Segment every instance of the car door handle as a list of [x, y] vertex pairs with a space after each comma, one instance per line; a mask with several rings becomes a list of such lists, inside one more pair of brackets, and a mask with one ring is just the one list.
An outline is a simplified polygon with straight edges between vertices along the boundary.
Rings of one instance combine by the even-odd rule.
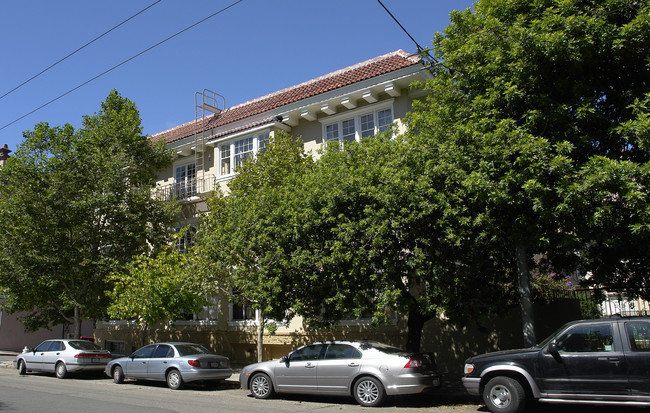
[[359, 365], [358, 363], [352, 362], [347, 365], [350, 367], [358, 367]]
[[308, 363], [304, 366], [307, 368], [313, 368], [316, 366], [310, 363]]

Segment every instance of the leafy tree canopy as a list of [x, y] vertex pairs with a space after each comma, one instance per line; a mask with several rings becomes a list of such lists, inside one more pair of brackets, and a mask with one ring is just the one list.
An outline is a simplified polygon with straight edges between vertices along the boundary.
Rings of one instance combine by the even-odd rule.
[[180, 253], [177, 248], [168, 246], [163, 248], [154, 255], [142, 254], [126, 265], [121, 271], [113, 273], [110, 278], [114, 284], [114, 289], [109, 294], [111, 298], [111, 303], [108, 309], [108, 316], [115, 319], [135, 320], [144, 329], [165, 322], [180, 319], [183, 315], [198, 312], [201, 306], [207, 304], [201, 293], [204, 289], [201, 281], [194, 272], [188, 271], [187, 260], [187, 254]]
[[[429, 181], [444, 192], [460, 225], [452, 229], [457, 240], [492, 261], [494, 270], [519, 274], [519, 290], [525, 290], [528, 266], [536, 255], [546, 257], [554, 268], [567, 274], [579, 269], [603, 286], [620, 285], [622, 280], [641, 286], [647, 278], [648, 240], [647, 224], [648, 152], [647, 148], [650, 32], [650, 9], [647, 1], [617, 0], [600, 1], [556, 0], [529, 1], [509, 0], [481, 0], [470, 10], [452, 13], [452, 25], [434, 38], [433, 49], [439, 62], [434, 78], [427, 82], [428, 99], [416, 103], [408, 120], [408, 140], [414, 151], [421, 150]], [[498, 273], [488, 272], [480, 275], [491, 279]], [[459, 257], [468, 266], [477, 261]]]
[[25, 325], [31, 329], [62, 323], [74, 323], [78, 330], [81, 319], [95, 320], [104, 317], [108, 302], [105, 292], [111, 288], [108, 275], [128, 262], [132, 256], [143, 253], [165, 241], [174, 218], [176, 205], [160, 203], [151, 197], [151, 190], [157, 171], [171, 163], [172, 156], [163, 143], [153, 144], [142, 133], [139, 115], [135, 104], [112, 90], [96, 115], [84, 117], [82, 127], [75, 131], [72, 126], [51, 127], [45, 123], [38, 123], [33, 131], [24, 132], [24, 140], [0, 172], [0, 216], [4, 224], [0, 230], [0, 245], [3, 252], [0, 258], [0, 284], [7, 299], [6, 309], [11, 312], [23, 311], [28, 313], [24, 320]]

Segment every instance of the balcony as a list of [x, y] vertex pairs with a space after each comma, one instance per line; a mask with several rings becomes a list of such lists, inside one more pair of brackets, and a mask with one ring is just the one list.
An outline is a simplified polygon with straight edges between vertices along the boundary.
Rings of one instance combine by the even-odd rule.
[[162, 186], [157, 186], [154, 191], [154, 197], [159, 200], [189, 200], [194, 197], [198, 197], [211, 192], [215, 190], [216, 186], [216, 177], [213, 175], [207, 175], [202, 178], [197, 178], [187, 179], [184, 181]]

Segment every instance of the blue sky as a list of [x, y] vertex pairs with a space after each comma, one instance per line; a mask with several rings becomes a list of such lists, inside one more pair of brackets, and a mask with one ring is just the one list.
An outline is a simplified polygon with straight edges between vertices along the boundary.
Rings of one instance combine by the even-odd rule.
[[[227, 108], [398, 49], [415, 52], [415, 45], [386, 12], [376, 0], [245, 0], [9, 126], [5, 126], [42, 105], [189, 26], [232, 4], [237, 0], [162, 0], [141, 14], [0, 100], [0, 145], [7, 144], [13, 151], [22, 140], [22, 131], [31, 130], [37, 122], [48, 122], [52, 127], [69, 123], [79, 128], [83, 116], [95, 114], [112, 88], [136, 103], [139, 109], [145, 134], [154, 134], [194, 119], [194, 92], [208, 89], [225, 96]], [[12, 89], [119, 23], [152, 4], [156, 0], [114, 0], [107, 2], [88, 0], [32, 0], [28, 1], [1, 1], [0, 9], [0, 97]], [[468, 0], [381, 0], [421, 46], [430, 46], [435, 31], [442, 31], [449, 23], [449, 11], [467, 9], [473, 2]]]

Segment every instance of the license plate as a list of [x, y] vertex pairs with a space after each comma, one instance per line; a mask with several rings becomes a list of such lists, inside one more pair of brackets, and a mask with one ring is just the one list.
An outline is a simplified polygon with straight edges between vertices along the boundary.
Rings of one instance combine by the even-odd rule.
[[98, 358], [92, 358], [91, 361], [93, 363], [99, 363], [100, 361], [100, 359]]
[[218, 368], [220, 367], [220, 363], [218, 362], [211, 362], [210, 365], [211, 368]]

